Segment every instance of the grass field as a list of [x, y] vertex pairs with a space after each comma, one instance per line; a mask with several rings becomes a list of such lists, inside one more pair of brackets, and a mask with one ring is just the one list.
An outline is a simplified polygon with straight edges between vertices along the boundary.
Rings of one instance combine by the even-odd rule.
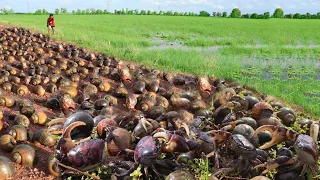
[[[53, 38], [75, 43], [79, 45], [127, 60], [143, 63], [167, 70], [198, 74], [214, 75], [218, 77], [231, 78], [265, 93], [273, 95], [288, 101], [302, 106], [311, 114], [320, 116], [320, 43], [320, 33], [317, 33], [320, 24], [319, 20], [272, 19], [266, 20], [238, 19], [216, 18], [188, 17], [141, 16], [90, 15], [56, 15], [56, 34]], [[47, 16], [19, 15], [11, 15], [7, 16], [0, 16], [0, 24], [18, 25], [32, 29], [43, 33], [47, 33], [46, 24]]]

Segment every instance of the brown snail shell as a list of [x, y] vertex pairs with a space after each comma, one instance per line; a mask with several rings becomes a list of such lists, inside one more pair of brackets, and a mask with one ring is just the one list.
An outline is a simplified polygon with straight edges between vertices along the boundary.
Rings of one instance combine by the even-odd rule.
[[2, 84], [2, 89], [7, 92], [11, 92], [12, 90], [12, 84], [10, 82], [6, 82]]
[[259, 119], [263, 111], [268, 109], [269, 110], [273, 111], [272, 107], [269, 103], [265, 102], [258, 102], [260, 103], [256, 103], [253, 107], [252, 110], [252, 114], [253, 118], [257, 120], [258, 119]]
[[88, 84], [88, 85], [84, 87], [83, 92], [85, 94], [89, 94], [87, 95], [92, 96], [98, 93], [98, 88], [92, 84]]
[[20, 115], [16, 115], [14, 119], [14, 124], [17, 125], [22, 125], [27, 128], [30, 124], [30, 120], [25, 115], [19, 114]]
[[34, 107], [31, 105], [28, 105], [24, 106], [20, 109], [20, 113], [28, 117], [32, 117], [31, 116], [35, 111]]
[[133, 83], [133, 87], [134, 93], [138, 94], [142, 94], [145, 90], [146, 85], [145, 81], [139, 80], [140, 81], [136, 81]]
[[110, 142], [107, 144], [108, 148], [108, 155], [112, 156], [116, 156], [121, 150], [124, 150], [130, 148], [132, 139], [131, 134], [126, 129], [120, 128], [116, 128], [116, 129], [112, 131], [112, 133], [114, 136], [114, 137], [111, 142]]
[[21, 145], [16, 146], [11, 153], [14, 160], [14, 162], [15, 162], [22, 165], [30, 167], [33, 167], [35, 158], [35, 152], [34, 148], [28, 145], [24, 144], [19, 144]]
[[50, 93], [52, 93], [56, 92], [58, 88], [57, 87], [54, 83], [50, 83], [47, 87], [47, 91]]
[[9, 179], [13, 179], [13, 178], [15, 174], [15, 169], [11, 160], [8, 158], [4, 156], [0, 156], [0, 179], [3, 180]]
[[296, 118], [296, 113], [291, 109], [286, 107], [282, 107], [281, 109], [280, 107], [278, 114], [277, 112], [277, 116], [281, 119], [283, 124], [287, 126], [291, 126], [291, 124], [293, 124], [295, 122]]
[[106, 118], [102, 120], [98, 123], [97, 128], [98, 135], [101, 137], [105, 136], [105, 128], [108, 126], [116, 126], [117, 128], [118, 124], [118, 123], [112, 119], [110, 118]]
[[12, 126], [8, 134], [12, 136], [16, 141], [27, 141], [28, 139], [28, 133], [26, 129], [23, 125], [16, 125]]
[[40, 85], [36, 85], [34, 89], [34, 93], [40, 96], [43, 96], [45, 93], [45, 89]]
[[0, 120], [2, 120], [4, 116], [2, 111], [0, 111]]
[[106, 95], [102, 98], [108, 101], [110, 106], [114, 106], [118, 104], [118, 102], [117, 98], [114, 97], [110, 95]]
[[228, 103], [231, 98], [231, 97], [236, 95], [236, 92], [231, 88], [226, 88], [224, 89], [219, 92], [219, 96], [218, 98], [220, 105], [224, 105]]
[[69, 86], [64, 88], [64, 93], [69, 94], [71, 98], [75, 98], [76, 97], [78, 93], [77, 88], [76, 88], [72, 86]]
[[15, 83], [15, 84], [19, 84], [21, 81], [21, 79], [19, 77], [15, 76], [10, 76], [9, 79], [9, 81]]
[[111, 85], [107, 82], [101, 82], [98, 86], [99, 91], [104, 92], [109, 92], [111, 89]]
[[157, 106], [161, 106], [166, 109], [169, 107], [169, 102], [165, 97], [161, 96], [160, 96], [156, 98], [157, 102], [156, 104]]
[[21, 96], [26, 95], [30, 92], [29, 91], [27, 87], [28, 86], [22, 85], [20, 85], [17, 89], [16, 93]]
[[44, 129], [41, 129], [37, 131], [34, 135], [32, 139], [32, 142], [36, 144], [39, 143], [45, 146], [51, 147], [55, 145], [56, 144], [56, 140], [53, 136], [48, 130]]
[[80, 75], [76, 74], [72, 74], [71, 76], [71, 80], [74, 82], [79, 82], [80, 80]]
[[128, 95], [128, 91], [125, 87], [119, 86], [121, 87], [116, 88], [114, 92], [115, 96], [119, 98], [124, 98]]
[[47, 115], [43, 112], [39, 111], [36, 111], [36, 112], [32, 114], [31, 119], [34, 124], [44, 124], [46, 123], [48, 118], [47, 119]]
[[3, 134], [0, 138], [0, 149], [5, 150], [3, 151], [11, 152], [16, 145], [17, 144], [16, 140], [10, 135], [6, 134], [4, 136]]

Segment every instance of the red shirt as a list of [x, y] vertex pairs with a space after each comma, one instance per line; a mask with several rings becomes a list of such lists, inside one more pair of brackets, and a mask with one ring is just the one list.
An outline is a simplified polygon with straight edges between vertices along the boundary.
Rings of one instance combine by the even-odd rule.
[[47, 23], [47, 24], [51, 26], [55, 26], [54, 21], [54, 17], [50, 18], [48, 18]]

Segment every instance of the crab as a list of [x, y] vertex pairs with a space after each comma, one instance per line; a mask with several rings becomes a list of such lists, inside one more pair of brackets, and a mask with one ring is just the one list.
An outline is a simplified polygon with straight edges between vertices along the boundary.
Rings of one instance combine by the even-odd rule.
[[134, 150], [127, 149], [126, 152], [134, 154], [134, 165], [127, 171], [118, 175], [116, 172], [116, 176], [121, 177], [126, 176], [134, 171], [137, 167], [142, 166], [144, 167], [144, 171], [146, 176], [148, 176], [148, 168], [152, 167], [151, 168], [158, 177], [162, 176], [158, 172], [155, 167], [158, 158], [162, 152], [188, 152], [195, 149], [200, 145], [196, 141], [192, 140], [187, 140], [183, 137], [177, 134], [172, 134], [168, 131], [162, 128], [158, 128], [153, 134], [153, 136], [146, 136], [139, 140]]
[[[218, 150], [217, 148], [206, 156], [209, 157], [215, 156], [216, 168], [220, 170], [214, 173], [214, 177], [220, 174], [228, 174], [233, 171], [241, 169], [248, 172], [252, 169], [253, 165], [260, 164], [266, 160], [261, 156], [256, 148], [247, 138], [240, 134], [232, 134], [224, 130], [212, 130], [207, 133], [214, 143], [218, 146], [220, 151], [222, 155], [218, 154]], [[237, 159], [231, 161], [234, 163], [224, 163], [224, 167], [219, 169], [220, 160], [222, 161], [229, 158], [230, 154], [235, 156], [231, 159]], [[227, 151], [223, 151], [224, 148]], [[228, 167], [232, 165], [234, 167]], [[223, 153], [226, 152], [226, 156], [225, 153]]]
[[310, 170], [313, 176], [317, 176], [317, 164], [319, 157], [319, 151], [316, 143], [316, 139], [313, 139], [310, 135], [301, 134], [293, 130], [290, 130], [282, 126], [265, 125], [258, 128], [254, 133], [256, 136], [259, 132], [266, 131], [271, 132], [272, 136], [272, 140], [259, 147], [261, 149], [266, 149], [280, 143], [285, 141], [289, 141], [294, 142], [293, 146], [290, 148], [293, 148], [296, 154], [294, 157], [279, 157], [274, 160], [256, 166], [255, 168], [267, 168], [260, 174], [265, 174], [274, 169], [282, 165], [294, 164], [292, 168], [303, 167], [302, 171], [300, 174], [301, 177], [308, 170]]

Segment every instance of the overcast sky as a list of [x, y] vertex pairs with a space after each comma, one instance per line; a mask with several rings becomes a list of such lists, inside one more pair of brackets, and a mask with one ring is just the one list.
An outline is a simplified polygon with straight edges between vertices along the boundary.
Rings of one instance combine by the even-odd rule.
[[[141, 9], [150, 10], [171, 10], [181, 12], [198, 12], [202, 10], [205, 10], [209, 12], [218, 12], [227, 11], [229, 14], [233, 8], [236, 7], [240, 8], [242, 13], [254, 13], [252, 12], [262, 13], [268, 11], [272, 13], [276, 7], [280, 7], [284, 10], [285, 14], [298, 12], [303, 13], [309, 12], [314, 13], [320, 12], [320, 0], [29, 0], [30, 11], [33, 12], [37, 9], [42, 9], [44, 8], [51, 12], [53, 12], [55, 8], [65, 7], [69, 11], [79, 9], [95, 8], [96, 9], [107, 9], [107, 1], [109, 1], [109, 7], [110, 11], [114, 11], [114, 9], [118, 9], [126, 8], [143, 10]], [[27, 0], [0, 0], [0, 8], [13, 8], [17, 12], [27, 12]]]

